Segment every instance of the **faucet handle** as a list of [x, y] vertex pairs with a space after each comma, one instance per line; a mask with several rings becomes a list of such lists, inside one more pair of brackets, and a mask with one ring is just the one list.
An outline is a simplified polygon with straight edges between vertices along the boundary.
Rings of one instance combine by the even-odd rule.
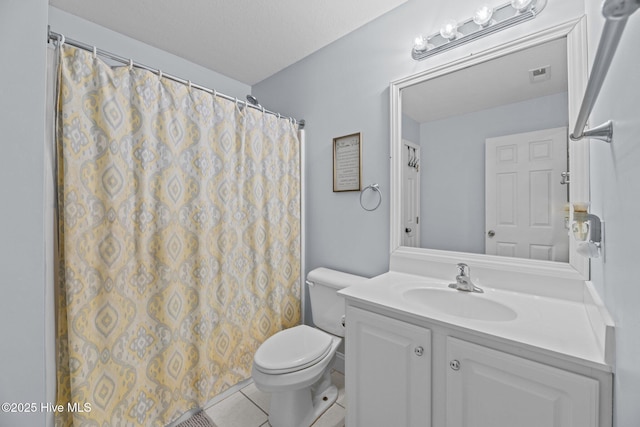
[[470, 274], [470, 269], [468, 265], [464, 263], [458, 263], [457, 265], [458, 271], [458, 275], [461, 276], [467, 276], [467, 278]]

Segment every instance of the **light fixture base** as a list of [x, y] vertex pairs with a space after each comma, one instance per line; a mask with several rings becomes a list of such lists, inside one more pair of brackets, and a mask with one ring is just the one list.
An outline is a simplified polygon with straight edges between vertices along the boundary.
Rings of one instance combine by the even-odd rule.
[[432, 56], [454, 48], [518, 24], [535, 18], [542, 10], [546, 4], [546, 0], [533, 0], [526, 10], [520, 12], [513, 8], [510, 2], [495, 8], [490, 23], [485, 26], [480, 26], [471, 18], [463, 22], [458, 25], [456, 37], [452, 39], [448, 39], [444, 37], [438, 32], [426, 38], [429, 48], [423, 51], [417, 51], [412, 48], [412, 58], [418, 61], [426, 59]]

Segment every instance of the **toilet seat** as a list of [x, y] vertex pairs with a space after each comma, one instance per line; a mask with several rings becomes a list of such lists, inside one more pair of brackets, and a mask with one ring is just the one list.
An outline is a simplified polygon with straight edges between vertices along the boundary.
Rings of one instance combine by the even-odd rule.
[[306, 325], [301, 325], [281, 331], [266, 340], [257, 351], [254, 358], [254, 366], [260, 371], [267, 374], [284, 374], [304, 369], [314, 364], [328, 354], [331, 350], [332, 336], [324, 332]]

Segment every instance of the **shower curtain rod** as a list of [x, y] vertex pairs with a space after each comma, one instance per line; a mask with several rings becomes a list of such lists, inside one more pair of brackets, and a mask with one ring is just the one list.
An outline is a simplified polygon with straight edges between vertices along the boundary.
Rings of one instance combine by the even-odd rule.
[[288, 119], [298, 126], [300, 130], [304, 129], [305, 123], [304, 119], [299, 120], [292, 117], [283, 116], [279, 113], [268, 110], [258, 104], [256, 99], [250, 95], [247, 96], [247, 101], [238, 100], [237, 98], [226, 95], [213, 90], [193, 83], [189, 80], [186, 80], [170, 74], [163, 73], [160, 69], [156, 69], [134, 61], [131, 59], [120, 56], [79, 41], [67, 38], [62, 34], [48, 29], [48, 41], [55, 41], [61, 44], [67, 44], [82, 49], [123, 64], [132, 66], [146, 70], [173, 81], [192, 87], [237, 103], [243, 104], [247, 107], [255, 108], [269, 114], [277, 116], [280, 118]]

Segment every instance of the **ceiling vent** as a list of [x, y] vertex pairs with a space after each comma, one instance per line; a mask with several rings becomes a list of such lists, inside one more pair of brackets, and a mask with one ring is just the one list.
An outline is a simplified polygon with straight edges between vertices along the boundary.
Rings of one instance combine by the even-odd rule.
[[547, 80], [549, 80], [551, 76], [551, 72], [550, 65], [539, 68], [529, 70], [529, 78], [531, 83], [535, 83]]

